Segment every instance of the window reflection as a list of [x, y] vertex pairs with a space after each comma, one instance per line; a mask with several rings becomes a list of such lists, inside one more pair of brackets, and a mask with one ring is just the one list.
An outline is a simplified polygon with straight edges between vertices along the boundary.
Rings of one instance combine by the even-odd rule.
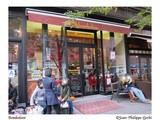
[[14, 87], [18, 89], [18, 44], [16, 43], [9, 43], [9, 53], [8, 58], [9, 72], [9, 80], [13, 86]]
[[[126, 64], [125, 53], [124, 38], [124, 34], [118, 33], [114, 33], [114, 37], [110, 37], [110, 36], [109, 32], [105, 31], [103, 31], [103, 47], [104, 59], [104, 63], [105, 75], [110, 74], [114, 75], [116, 72], [118, 75], [125, 74], [126, 72]], [[112, 81], [114, 80], [113, 78]]]
[[148, 66], [147, 59], [145, 58], [140, 58], [141, 68], [141, 80], [148, 80]]
[[77, 47], [68, 47], [68, 74], [71, 75], [79, 75], [80, 74], [80, 70], [79, 57], [79, 48]]
[[20, 18], [16, 18], [10, 17], [9, 20], [9, 37], [21, 38], [22, 36], [21, 20], [22, 21]]
[[138, 80], [139, 78], [140, 73], [139, 70], [139, 57], [137, 56], [130, 56], [130, 69], [131, 73], [133, 76], [133, 80]]
[[57, 79], [61, 79], [62, 73], [62, 54], [61, 39], [61, 26], [52, 25], [48, 25], [48, 39], [45, 44], [46, 48], [45, 51], [45, 55], [46, 55], [44, 59], [43, 69], [48, 68], [52, 68], [52, 73], [53, 77], [55, 77]]

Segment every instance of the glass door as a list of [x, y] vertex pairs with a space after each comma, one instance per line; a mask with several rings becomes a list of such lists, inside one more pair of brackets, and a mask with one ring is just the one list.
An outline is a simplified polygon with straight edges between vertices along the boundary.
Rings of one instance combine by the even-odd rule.
[[73, 47], [68, 47], [67, 51], [68, 53], [68, 76], [70, 80], [70, 84], [71, 92], [73, 95], [77, 96], [81, 94], [82, 94], [82, 82], [81, 78], [80, 65], [80, 49], [81, 48], [77, 47], [71, 46]]
[[98, 65], [96, 58], [98, 59], [98, 57], [96, 57], [97, 51], [96, 53], [97, 48], [96, 41], [97, 40], [96, 35], [96, 31], [90, 30], [85, 30], [73, 28], [69, 28], [65, 29], [67, 30], [67, 44], [68, 50], [67, 48], [68, 60], [68, 76], [70, 80], [71, 92], [73, 95], [77, 96], [82, 94], [84, 95], [96, 93], [98, 92], [97, 85], [97, 83], [98, 69], [96, 69]]
[[97, 82], [96, 69], [96, 65], [95, 52], [95, 48], [84, 47], [82, 52], [83, 58], [82, 66], [83, 68], [83, 72], [82, 72], [84, 75], [84, 79], [83, 77], [84, 83], [84, 88], [85, 94], [88, 94], [97, 92]]

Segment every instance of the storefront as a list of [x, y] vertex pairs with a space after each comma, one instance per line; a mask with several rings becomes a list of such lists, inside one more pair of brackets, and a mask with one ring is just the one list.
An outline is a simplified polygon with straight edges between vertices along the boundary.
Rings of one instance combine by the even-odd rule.
[[137, 87], [141, 89], [144, 93], [146, 97], [151, 99], [151, 90], [152, 76], [151, 78], [152, 72], [152, 56], [151, 51], [152, 53], [152, 48], [151, 33], [146, 34], [148, 35], [142, 34], [132, 34], [130, 38], [129, 36], [127, 41], [128, 45], [128, 51], [129, 63], [128, 61], [129, 67], [129, 72], [133, 77], [133, 79]]
[[[34, 9], [25, 9], [25, 11], [21, 11], [17, 17], [17, 11], [10, 11], [9, 24], [9, 60], [10, 70], [16, 70], [16, 75], [10, 79], [13, 81], [17, 81], [17, 88], [19, 92], [19, 102], [28, 102], [29, 98], [35, 87], [37, 83], [35, 82], [39, 79], [44, 77], [43, 72], [45, 68], [52, 68], [53, 72], [52, 74], [57, 81], [63, 77], [68, 77], [70, 80], [70, 85], [72, 93], [76, 95], [80, 93], [84, 95], [106, 93], [109, 82], [116, 80], [112, 77], [111, 81], [106, 81], [106, 75], [111, 74], [114, 76], [115, 73], [119, 75], [127, 73], [128, 67], [126, 67], [128, 63], [128, 52], [126, 48], [127, 35], [129, 32], [130, 27], [128, 25], [108, 22], [106, 21], [96, 21], [93, 19], [81, 19], [77, 20], [78, 22], [71, 23], [70, 25], [64, 27], [64, 23], [68, 18], [64, 15], [47, 11], [43, 11]], [[94, 70], [95, 79], [96, 81], [94, 86], [90, 86], [88, 76], [91, 70]], [[12, 32], [14, 36], [14, 40], [11, 34]]]

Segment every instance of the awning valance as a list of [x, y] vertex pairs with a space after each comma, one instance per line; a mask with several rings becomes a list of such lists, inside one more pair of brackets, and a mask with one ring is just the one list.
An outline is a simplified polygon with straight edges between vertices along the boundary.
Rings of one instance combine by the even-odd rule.
[[[92, 19], [85, 18], [83, 19], [76, 19], [76, 21], [72, 22], [72, 27], [84, 29], [99, 30], [103, 30], [111, 32], [117, 32], [127, 34], [129, 33], [130, 26], [128, 25], [116, 23], [104, 21]], [[62, 14], [58, 14], [53, 12], [44, 11], [32, 9], [26, 9], [26, 11], [28, 15], [28, 20], [34, 22], [39, 22], [45, 24], [52, 24], [62, 26], [64, 26], [64, 22], [70, 19], [66, 16]]]

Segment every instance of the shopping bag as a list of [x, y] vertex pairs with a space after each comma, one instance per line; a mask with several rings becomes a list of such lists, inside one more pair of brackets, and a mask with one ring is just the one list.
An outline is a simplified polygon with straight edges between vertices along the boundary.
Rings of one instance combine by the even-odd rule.
[[63, 108], [68, 108], [69, 107], [68, 102], [64, 102], [60, 104], [60, 107]]
[[40, 106], [36, 106], [32, 109], [31, 107], [26, 108], [26, 113], [29, 114], [42, 114], [43, 109], [44, 108]]

